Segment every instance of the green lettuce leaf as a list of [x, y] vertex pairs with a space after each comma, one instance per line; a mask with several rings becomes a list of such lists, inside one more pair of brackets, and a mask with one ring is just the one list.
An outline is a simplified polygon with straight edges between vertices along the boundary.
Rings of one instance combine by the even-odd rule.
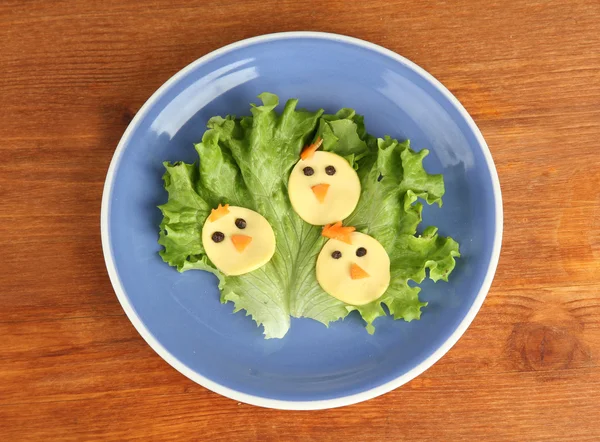
[[[210, 120], [201, 142], [195, 145], [199, 158], [197, 164], [165, 163], [164, 183], [170, 199], [160, 207], [163, 214], [158, 243], [165, 247], [160, 253], [164, 261], [182, 271], [193, 269], [209, 271], [218, 276], [222, 303], [234, 302], [234, 311], [244, 310], [264, 329], [265, 338], [281, 338], [288, 332], [291, 317], [308, 317], [327, 325], [356, 310], [361, 314], [371, 334], [374, 330], [373, 321], [386, 313], [381, 305], [385, 304], [395, 319], [418, 320], [425, 303], [418, 301], [419, 288], [409, 286], [408, 281], [422, 282], [428, 269], [430, 279], [446, 281], [459, 255], [457, 243], [450, 238], [439, 237], [436, 227], [426, 228], [421, 236], [416, 236], [417, 227], [421, 221], [422, 201], [441, 204], [444, 187], [442, 175], [428, 175], [421, 164], [428, 151], [415, 152], [410, 149], [408, 141], [402, 142], [389, 138], [377, 139], [366, 133], [363, 118], [350, 109], [343, 109], [333, 115], [296, 109], [297, 99], [288, 100], [281, 115], [274, 110], [279, 103], [278, 96], [264, 92], [260, 96], [263, 106], [251, 106], [251, 117], [215, 117]], [[357, 171], [362, 184], [362, 194], [357, 208], [344, 223], [376, 238], [386, 248], [391, 260], [392, 283], [384, 295], [376, 301], [360, 306], [348, 305], [325, 293], [316, 281], [315, 262], [325, 240], [320, 234], [321, 228], [307, 224], [293, 212], [287, 193], [288, 177], [303, 147], [318, 137], [323, 137], [323, 149], [344, 156]], [[270, 262], [256, 271], [240, 276], [225, 276], [214, 267], [206, 255], [201, 242], [201, 229], [211, 209], [221, 203], [243, 206], [261, 213], [273, 227], [277, 239], [276, 251]]]

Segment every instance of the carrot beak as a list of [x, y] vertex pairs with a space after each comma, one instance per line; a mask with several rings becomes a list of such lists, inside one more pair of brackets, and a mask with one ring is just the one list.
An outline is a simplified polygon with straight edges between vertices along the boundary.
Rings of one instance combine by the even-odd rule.
[[360, 279], [366, 278], [370, 276], [366, 271], [359, 266], [357, 264], [353, 263], [350, 269], [350, 273], [351, 279], [355, 280]]
[[234, 246], [238, 252], [242, 253], [251, 242], [252, 241], [252, 237], [251, 236], [243, 235], [231, 235], [231, 240]]
[[320, 203], [323, 203], [325, 199], [327, 193], [330, 186], [329, 184], [320, 184], [316, 185], [311, 187], [311, 188], [317, 199]]

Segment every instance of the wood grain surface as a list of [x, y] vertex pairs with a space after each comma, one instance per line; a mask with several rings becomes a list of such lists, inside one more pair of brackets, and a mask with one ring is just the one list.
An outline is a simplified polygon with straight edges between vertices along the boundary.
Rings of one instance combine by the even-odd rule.
[[[450, 2], [372, 0], [359, 2], [259, 1], [76, 1], [3, 0], [0, 4], [0, 246], [0, 440], [282, 440], [304, 441], [461, 440], [600, 440], [600, 2], [596, 0], [534, 1], [459, 0]], [[123, 131], [141, 105], [169, 77], [195, 59], [226, 44], [260, 34], [293, 30], [316, 30], [346, 34], [378, 43], [411, 59], [442, 81], [460, 99], [482, 130], [497, 165], [504, 197], [505, 227], [502, 255], [493, 287], [477, 318], [458, 344], [431, 369], [403, 387], [366, 403], [327, 411], [291, 412], [262, 409], [229, 400], [200, 387], [171, 368], [142, 340], [124, 314], [109, 283], [101, 251], [99, 217], [102, 188], [109, 162]]]

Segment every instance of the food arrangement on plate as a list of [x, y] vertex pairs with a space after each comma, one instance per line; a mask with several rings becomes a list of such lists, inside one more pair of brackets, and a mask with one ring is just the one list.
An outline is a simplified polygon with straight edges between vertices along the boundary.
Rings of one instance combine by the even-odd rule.
[[251, 105], [251, 116], [237, 118], [232, 116], [211, 118], [200, 143], [194, 145], [200, 160], [195, 164], [165, 163], [164, 185], [168, 193], [168, 202], [160, 206], [163, 215], [159, 240], [163, 260], [181, 272], [194, 269], [212, 272], [218, 277], [222, 303], [233, 302], [237, 311], [243, 310], [263, 327], [265, 338], [282, 338], [290, 327], [290, 317], [310, 318], [327, 325], [357, 311], [366, 323], [367, 332], [374, 333], [374, 319], [386, 315], [385, 306], [394, 319], [416, 320], [427, 303], [419, 300], [420, 288], [408, 282], [421, 283], [427, 275], [434, 281], [446, 281], [460, 255], [458, 243], [451, 238], [438, 235], [436, 227], [430, 226], [417, 233], [421, 220], [422, 202], [441, 205], [444, 192], [443, 176], [427, 174], [422, 163], [428, 151], [413, 152], [408, 141], [374, 137], [366, 131], [363, 118], [350, 108], [342, 109], [335, 114], [297, 109], [298, 99], [289, 99], [280, 115], [275, 110], [280, 101], [276, 95], [263, 92], [261, 106]]
[[[189, 378], [211, 390], [241, 402], [282, 409], [322, 409], [356, 403], [383, 394], [413, 379], [441, 358], [463, 334], [484, 302], [498, 264], [503, 226], [501, 190], [491, 154], [477, 126], [456, 98], [427, 72], [401, 56], [374, 44], [340, 35], [304, 32], [267, 35], [241, 41], [207, 54], [173, 76], [140, 109], [122, 137], [107, 174], [102, 203], [101, 229], [105, 261], [115, 292], [132, 324], [163, 359]], [[247, 111], [259, 92], [276, 90], [281, 97], [302, 97], [285, 103], [267, 92]]]

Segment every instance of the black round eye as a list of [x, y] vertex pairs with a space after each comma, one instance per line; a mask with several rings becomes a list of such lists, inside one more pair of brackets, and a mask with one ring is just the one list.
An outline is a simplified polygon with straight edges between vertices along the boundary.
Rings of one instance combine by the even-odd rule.
[[335, 251], [331, 254], [332, 258], [336, 259], [340, 259], [342, 257], [342, 253], [341, 252], [336, 250], [337, 251]]
[[336, 172], [336, 171], [335, 167], [330, 165], [331, 166], [327, 166], [325, 170], [326, 174], [331, 176], [335, 174]]
[[237, 218], [235, 221], [235, 225], [240, 229], [245, 229], [247, 224], [245, 220], [241, 218]]
[[356, 250], [356, 254], [358, 257], [362, 257], [366, 255], [367, 254], [367, 250], [363, 247], [361, 247]]
[[225, 236], [222, 232], [217, 231], [212, 234], [212, 240], [216, 243], [222, 242], [224, 240]]
[[314, 169], [311, 167], [306, 166], [303, 170], [304, 175], [307, 176], [312, 176], [314, 173]]

